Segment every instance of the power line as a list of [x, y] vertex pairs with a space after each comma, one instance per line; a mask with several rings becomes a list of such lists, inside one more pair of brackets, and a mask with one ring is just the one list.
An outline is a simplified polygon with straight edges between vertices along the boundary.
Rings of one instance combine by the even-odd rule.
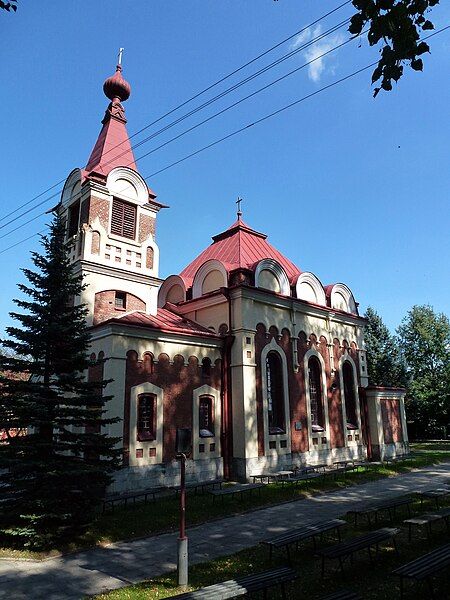
[[[256, 125], [260, 124], [314, 96], [352, 78], [357, 75], [377, 65], [379, 61], [375, 61], [353, 72], [286, 105], [234, 131], [187, 155], [142, 178], [147, 180], [177, 165], [182, 163], [191, 158], [247, 130]], [[448, 25], [421, 39], [426, 40], [447, 30], [450, 29], [450, 25]], [[33, 234], [33, 235], [18, 242], [0, 251], [1, 254], [27, 240], [39, 234]]]
[[175, 141], [194, 130], [240, 104], [250, 98], [264, 91], [283, 80], [310, 65], [314, 62], [322, 58], [347, 44], [356, 38], [353, 36], [343, 42], [337, 45], [307, 62], [274, 80], [228, 106], [203, 120], [177, 135], [137, 158], [136, 160], [140, 160]]
[[[345, 6], [351, 3], [351, 0], [347, 0], [309, 24], [287, 37], [231, 72], [216, 81], [175, 107], [129, 136], [129, 140], [133, 138], [178, 110], [236, 74], [287, 42], [304, 32], [311, 27], [317, 24], [324, 19], [338, 11]], [[64, 178], [10, 212], [0, 218], [0, 222], [11, 216], [67, 180]], [[120, 146], [122, 142], [107, 150], [105, 155]]]
[[35, 233], [28, 237], [23, 239], [8, 247], [0, 251], [0, 255], [7, 251], [39, 235], [45, 234], [46, 230], [42, 230], [36, 233]]
[[[294, 55], [298, 53], [339, 29], [344, 25], [348, 23], [348, 18], [323, 33], [313, 38], [308, 42], [291, 51], [244, 79], [177, 119], [133, 146], [135, 148], [149, 141], [189, 117], [248, 82], [278, 65]], [[316, 57], [310, 61], [254, 92], [243, 98], [178, 135], [136, 159], [137, 160], [144, 158], [195, 129], [229, 110], [235, 106], [257, 94], [285, 78], [342, 46], [355, 38], [351, 37], [345, 42]], [[28, 214], [27, 210], [0, 226], [0, 230], [4, 228]], [[31, 210], [34, 210], [57, 196], [62, 190], [58, 191], [34, 206]], [[125, 152], [104, 164], [106, 166], [124, 154]], [[82, 196], [80, 191], [77, 196]], [[122, 166], [129, 166], [129, 163]], [[1, 239], [6, 236], [0, 236]]]
[[[146, 176], [142, 178], [146, 180], [171, 168], [199, 154], [204, 151], [245, 131], [252, 127], [261, 123], [277, 115], [310, 98], [347, 80], [376, 65], [376, 61], [343, 77], [319, 89], [268, 114], [232, 132], [193, 152]], [[8, 247], [0, 252], [3, 253], [22, 242], [18, 242], [12, 246]]]

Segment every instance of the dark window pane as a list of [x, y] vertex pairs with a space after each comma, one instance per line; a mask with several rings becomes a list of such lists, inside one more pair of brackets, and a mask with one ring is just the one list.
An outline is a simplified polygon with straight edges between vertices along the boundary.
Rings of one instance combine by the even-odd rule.
[[74, 236], [78, 231], [79, 218], [80, 208], [80, 201], [77, 201], [69, 207], [68, 216], [68, 237]]
[[308, 376], [310, 400], [311, 419], [312, 431], [320, 431], [324, 429], [325, 425], [323, 405], [323, 398], [321, 378], [322, 374], [322, 368], [316, 356], [309, 359], [308, 366]]
[[200, 437], [214, 437], [213, 406], [213, 398], [208, 396], [200, 397], [199, 404], [199, 433]]
[[280, 356], [275, 352], [269, 352], [266, 358], [266, 377], [267, 399], [267, 404], [269, 427], [269, 434], [285, 433], [284, 395], [283, 375], [282, 370], [282, 364]]
[[142, 395], [138, 397], [137, 426], [137, 437], [139, 441], [146, 440], [154, 440], [156, 437], [156, 397], [153, 395]]
[[126, 307], [126, 293], [122, 292], [116, 292], [115, 295], [115, 307], [121, 309], [125, 309]]
[[356, 392], [354, 382], [354, 374], [352, 365], [347, 360], [343, 364], [342, 370], [344, 386], [345, 408], [346, 412], [347, 424], [348, 429], [357, 429], [356, 399]]

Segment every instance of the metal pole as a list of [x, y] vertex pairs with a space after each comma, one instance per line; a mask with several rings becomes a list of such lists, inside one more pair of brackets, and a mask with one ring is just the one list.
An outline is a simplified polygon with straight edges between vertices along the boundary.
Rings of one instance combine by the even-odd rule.
[[185, 522], [186, 505], [185, 472], [186, 455], [181, 452], [181, 469], [180, 502], [180, 534], [178, 540], [178, 585], [185, 587], [188, 583], [188, 539], [185, 533], [186, 520]]

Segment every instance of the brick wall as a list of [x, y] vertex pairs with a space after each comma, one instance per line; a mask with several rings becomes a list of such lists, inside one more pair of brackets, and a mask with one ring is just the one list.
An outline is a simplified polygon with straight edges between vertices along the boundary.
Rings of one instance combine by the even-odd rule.
[[389, 444], [403, 441], [402, 425], [399, 405], [399, 401], [394, 399], [383, 399], [381, 402], [381, 408], [383, 428], [384, 438], [384, 443]]
[[[328, 340], [322, 335], [319, 340], [313, 333], [308, 337], [304, 332], [300, 332], [297, 341], [297, 353], [298, 371], [295, 372], [293, 364], [292, 343], [289, 332], [286, 328], [279, 334], [275, 327], [271, 327], [268, 332], [263, 324], [258, 324], [255, 337], [257, 426], [258, 436], [258, 456], [264, 456], [264, 432], [261, 355], [263, 349], [273, 338], [284, 351], [287, 359], [289, 392], [290, 415], [286, 415], [286, 420], [291, 428], [291, 445], [292, 451], [301, 453], [309, 451], [306, 397], [306, 376], [304, 368], [304, 358], [307, 351], [313, 348], [322, 356], [325, 366], [326, 388], [323, 392], [325, 400], [328, 404], [328, 410], [330, 429], [330, 442], [332, 448], [341, 448], [345, 446], [341, 397], [339, 373], [338, 369], [341, 356], [346, 352], [351, 356], [356, 365], [359, 382], [359, 355], [355, 344], [349, 345], [346, 341], [340, 342], [337, 338], [333, 342], [335, 375], [332, 380]], [[299, 420], [303, 426], [300, 431], [295, 431], [295, 424]]]
[[146, 310], [146, 306], [144, 302], [133, 294], [126, 293], [125, 309], [119, 309], [115, 307], [115, 289], [96, 293], [95, 295], [93, 324], [95, 325], [108, 319], [109, 318], [120, 316], [125, 312], [137, 310], [144, 311]]
[[141, 242], [149, 238], [150, 234], [155, 238], [155, 218], [149, 215], [143, 214], [141, 213], [139, 221], [139, 232], [138, 241]]
[[[220, 390], [221, 384], [221, 360], [217, 361], [211, 365], [210, 376], [203, 376], [201, 365], [195, 356], [191, 356], [186, 366], [182, 356], [174, 356], [171, 362], [167, 354], [160, 354], [155, 362], [151, 353], [145, 354], [143, 358], [139, 359], [136, 352], [131, 350], [127, 354], [125, 391], [123, 440], [124, 448], [124, 463], [128, 465], [130, 434], [130, 392], [131, 388], [142, 383], [149, 382], [163, 389], [163, 461], [167, 463], [174, 459], [176, 429], [184, 427], [192, 428], [193, 408], [193, 390], [205, 384]], [[216, 423], [216, 428], [220, 427], [220, 423]]]
[[90, 200], [89, 215], [89, 223], [91, 223], [97, 216], [101, 224], [105, 229], [107, 231], [109, 231], [109, 224], [110, 204], [109, 200], [101, 199], [92, 196]]

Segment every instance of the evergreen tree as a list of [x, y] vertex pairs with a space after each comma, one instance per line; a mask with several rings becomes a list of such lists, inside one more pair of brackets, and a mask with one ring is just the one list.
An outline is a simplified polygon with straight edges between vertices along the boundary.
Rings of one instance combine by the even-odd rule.
[[[18, 285], [27, 299], [14, 301], [24, 312], [10, 314], [20, 325], [6, 329], [10, 338], [2, 343], [10, 351], [0, 356], [0, 430], [6, 431], [7, 443], [0, 444], [0, 486], [7, 492], [0, 506], [0, 538], [7, 543], [33, 548], [45, 548], [70, 539], [82, 532], [90, 521], [118, 464], [119, 452], [115, 447], [117, 441], [102, 432], [102, 428], [117, 420], [104, 418], [104, 405], [109, 398], [101, 395], [107, 381], [87, 382], [87, 369], [93, 365], [88, 357], [90, 336], [85, 324], [86, 306], [74, 304], [73, 300], [83, 289], [81, 277], [73, 274], [67, 251], [64, 222], [57, 215], [51, 223], [49, 236], [42, 236], [43, 254], [33, 253], [33, 262], [37, 271], [23, 269], [30, 285]], [[12, 435], [16, 431], [26, 432], [25, 435]]]
[[436, 314], [431, 306], [414, 306], [403, 320], [398, 332], [410, 379], [406, 401], [408, 420], [414, 421], [416, 437], [445, 436], [450, 420], [450, 320], [445, 314]]
[[382, 319], [374, 309], [369, 307], [364, 315], [367, 320], [365, 328], [365, 341], [367, 357], [369, 385], [382, 386], [405, 387], [407, 383], [407, 379], [406, 368], [399, 349], [398, 341], [389, 331]]

